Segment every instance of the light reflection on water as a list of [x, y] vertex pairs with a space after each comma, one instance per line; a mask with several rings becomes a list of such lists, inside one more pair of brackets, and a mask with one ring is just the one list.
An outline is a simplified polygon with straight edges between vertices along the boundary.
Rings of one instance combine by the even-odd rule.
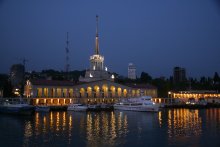
[[0, 137], [3, 138], [0, 142], [2, 144], [24, 146], [71, 146], [75, 145], [80, 146], [116, 146], [120, 145], [125, 146], [143, 145], [147, 144], [150, 146], [163, 146], [170, 145], [174, 146], [178, 145], [183, 146], [201, 146], [206, 145], [207, 138], [210, 140], [215, 139], [214, 143], [220, 144], [219, 138], [220, 136], [220, 109], [195, 110], [183, 109], [166, 109], [157, 113], [127, 112], [114, 111], [110, 112], [69, 112], [61, 111], [45, 113], [35, 113], [33, 117], [17, 117], [6, 115], [0, 116], [0, 131], [1, 129]]
[[199, 118], [199, 110], [180, 109], [179, 109], [175, 109], [177, 110], [169, 110], [168, 113], [168, 134], [170, 138], [178, 136], [197, 136], [201, 135], [202, 131], [202, 120], [200, 116]]
[[62, 111], [64, 112], [36, 113], [34, 120], [32, 124], [30, 122], [26, 122], [24, 130], [24, 144], [27, 145], [29, 141], [29, 138], [33, 137], [33, 136], [42, 138], [44, 142], [48, 142], [50, 139], [51, 133], [55, 134], [55, 136], [66, 137], [68, 141], [68, 145], [72, 143], [74, 131], [85, 137], [87, 146], [98, 146], [102, 144], [107, 144], [111, 146], [115, 146], [115, 138], [125, 136], [128, 132], [127, 128], [128, 124], [127, 117], [126, 115], [122, 115], [122, 112], [117, 113], [111, 112], [90, 112], [86, 113], [80, 112], [68, 112]]

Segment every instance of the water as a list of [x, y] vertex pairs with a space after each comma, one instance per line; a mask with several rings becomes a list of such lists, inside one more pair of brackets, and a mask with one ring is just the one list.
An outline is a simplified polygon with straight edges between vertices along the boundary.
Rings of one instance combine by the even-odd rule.
[[4, 146], [79, 146], [134, 146], [194, 146], [220, 146], [220, 109], [204, 109], [200, 110], [178, 109], [165, 109], [158, 113], [134, 112], [123, 111], [101, 112], [73, 112], [57, 111], [46, 113], [36, 113], [32, 116], [24, 116], [0, 115], [0, 145]]

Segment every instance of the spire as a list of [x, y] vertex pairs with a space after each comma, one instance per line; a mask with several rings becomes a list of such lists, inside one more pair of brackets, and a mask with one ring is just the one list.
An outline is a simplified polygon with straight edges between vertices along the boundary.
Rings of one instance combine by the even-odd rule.
[[95, 54], [97, 54], [98, 56], [99, 52], [99, 47], [98, 34], [98, 15], [96, 15], [96, 33], [95, 46]]

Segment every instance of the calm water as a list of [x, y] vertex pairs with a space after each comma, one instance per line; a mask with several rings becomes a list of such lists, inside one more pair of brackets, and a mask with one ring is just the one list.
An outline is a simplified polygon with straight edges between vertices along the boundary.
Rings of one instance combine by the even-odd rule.
[[220, 146], [220, 109], [193, 110], [183, 109], [166, 109], [158, 113], [132, 112], [112, 111], [114, 112], [69, 112], [61, 111], [45, 113], [36, 113], [32, 116], [22, 116], [0, 115], [0, 145], [3, 146], [196, 146]]

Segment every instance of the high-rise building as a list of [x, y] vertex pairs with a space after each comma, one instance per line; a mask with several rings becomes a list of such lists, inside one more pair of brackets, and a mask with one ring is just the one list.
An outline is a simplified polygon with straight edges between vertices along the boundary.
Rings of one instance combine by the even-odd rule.
[[182, 82], [186, 81], [186, 72], [185, 68], [178, 67], [174, 67], [173, 72], [173, 79], [174, 83]]
[[25, 69], [24, 65], [20, 64], [15, 64], [11, 66], [10, 72], [10, 76], [11, 84], [13, 89], [13, 93], [17, 96], [20, 96], [23, 90], [22, 89], [23, 85], [24, 87], [25, 77]]
[[134, 64], [133, 63], [129, 63], [128, 66], [128, 78], [131, 79], [136, 79], [136, 68]]

